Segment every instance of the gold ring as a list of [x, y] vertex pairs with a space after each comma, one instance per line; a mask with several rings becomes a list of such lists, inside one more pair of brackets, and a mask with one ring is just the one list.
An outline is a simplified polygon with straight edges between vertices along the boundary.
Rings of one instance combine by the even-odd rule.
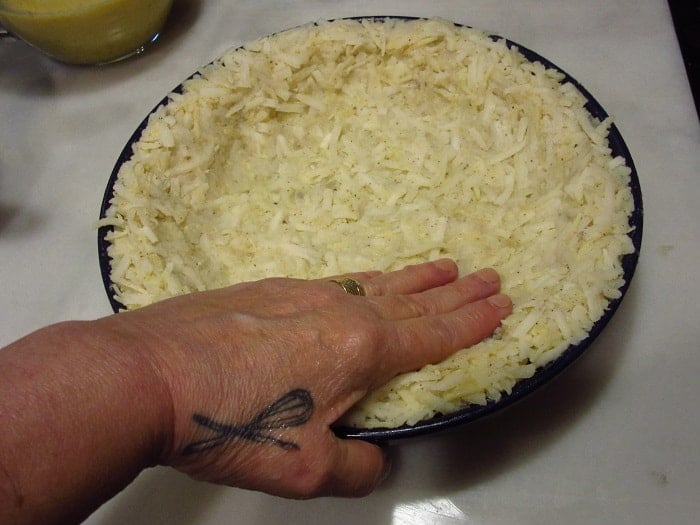
[[364, 289], [360, 282], [354, 279], [348, 277], [340, 280], [333, 280], [331, 281], [337, 284], [347, 293], [352, 295], [361, 296], [365, 296], [366, 294]]

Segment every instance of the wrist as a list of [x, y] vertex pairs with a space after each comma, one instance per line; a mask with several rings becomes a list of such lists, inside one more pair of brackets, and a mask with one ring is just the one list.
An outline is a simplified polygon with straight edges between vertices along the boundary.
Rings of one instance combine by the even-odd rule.
[[[157, 376], [145, 356], [139, 354], [138, 346], [132, 347], [128, 338], [112, 331], [113, 322], [107, 321], [59, 323], [32, 333], [0, 351], [0, 412], [5, 420], [13, 422], [0, 430], [0, 449], [14, 451], [3, 458], [1, 467], [7, 479], [0, 484], [0, 521], [23, 522], [63, 523], [82, 520], [101, 503], [125, 487], [145, 468], [157, 462], [168, 436], [167, 401]], [[10, 486], [10, 492], [1, 490]]]
[[115, 386], [119, 401], [130, 413], [125, 415], [140, 439], [138, 445], [143, 468], [153, 466], [162, 463], [162, 457], [169, 448], [172, 439], [173, 417], [173, 408], [169, 389], [159, 362], [153, 351], [144, 341], [143, 334], [131, 331], [121, 320], [118, 314], [109, 317], [85, 323], [81, 334], [88, 340], [88, 345], [101, 355], [101, 364], [107, 368], [109, 374], [117, 378]]

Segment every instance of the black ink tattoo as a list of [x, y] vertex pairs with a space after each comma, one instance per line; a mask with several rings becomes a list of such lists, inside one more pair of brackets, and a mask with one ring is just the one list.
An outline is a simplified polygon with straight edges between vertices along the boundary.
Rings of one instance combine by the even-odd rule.
[[256, 415], [247, 423], [239, 425], [219, 423], [204, 415], [196, 413], [192, 416], [193, 421], [198, 424], [214, 431], [215, 435], [207, 439], [190, 443], [183, 449], [182, 454], [187, 455], [211, 449], [221, 445], [225, 442], [238, 438], [260, 443], [272, 443], [286, 450], [299, 450], [299, 444], [276, 438], [269, 434], [271, 430], [303, 425], [310, 419], [314, 406], [310, 393], [303, 389], [296, 389], [288, 392]]

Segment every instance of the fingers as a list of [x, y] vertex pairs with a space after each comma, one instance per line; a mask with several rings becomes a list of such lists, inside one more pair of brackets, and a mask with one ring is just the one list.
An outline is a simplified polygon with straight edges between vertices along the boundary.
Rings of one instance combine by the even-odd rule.
[[450, 312], [467, 304], [490, 296], [499, 292], [500, 288], [500, 279], [498, 274], [494, 269], [483, 269], [442, 286], [429, 289], [422, 292], [408, 295], [392, 295], [377, 297], [374, 301], [384, 318], [396, 320], [428, 315], [433, 315]]
[[389, 368], [392, 372], [397, 373], [419, 369], [426, 364], [440, 362], [459, 349], [470, 347], [491, 335], [498, 327], [503, 319], [512, 312], [512, 303], [506, 295], [498, 294], [465, 305], [452, 311], [436, 315], [424, 316], [399, 321], [393, 324], [393, 337], [398, 350], [391, 353]]
[[354, 273], [345, 276], [358, 280], [364, 289], [368, 299], [385, 319], [397, 320], [449, 312], [467, 304], [490, 296], [500, 291], [500, 278], [497, 272], [489, 267], [458, 279], [458, 269], [454, 261], [447, 259], [409, 266], [401, 270], [387, 273], [375, 272]]
[[332, 281], [348, 277], [358, 280], [364, 288], [368, 296], [383, 296], [393, 294], [410, 294], [419, 292], [454, 281], [458, 275], [458, 268], [454, 261], [447, 258], [415, 265], [407, 266], [400, 270], [384, 273], [377, 271], [358, 272], [328, 277], [322, 281]]

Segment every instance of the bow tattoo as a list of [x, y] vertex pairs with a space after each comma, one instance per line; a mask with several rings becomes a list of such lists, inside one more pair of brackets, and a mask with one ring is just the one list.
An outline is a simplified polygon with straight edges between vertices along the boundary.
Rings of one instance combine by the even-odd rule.
[[181, 451], [184, 456], [208, 450], [219, 446], [225, 442], [238, 438], [260, 443], [272, 443], [286, 450], [299, 450], [299, 444], [271, 436], [272, 430], [303, 425], [311, 418], [314, 406], [310, 393], [304, 389], [295, 389], [288, 392], [253, 417], [248, 423], [241, 425], [226, 424], [218, 422], [204, 415], [196, 413], [191, 417], [194, 422], [215, 432], [215, 435], [210, 438], [190, 443]]

